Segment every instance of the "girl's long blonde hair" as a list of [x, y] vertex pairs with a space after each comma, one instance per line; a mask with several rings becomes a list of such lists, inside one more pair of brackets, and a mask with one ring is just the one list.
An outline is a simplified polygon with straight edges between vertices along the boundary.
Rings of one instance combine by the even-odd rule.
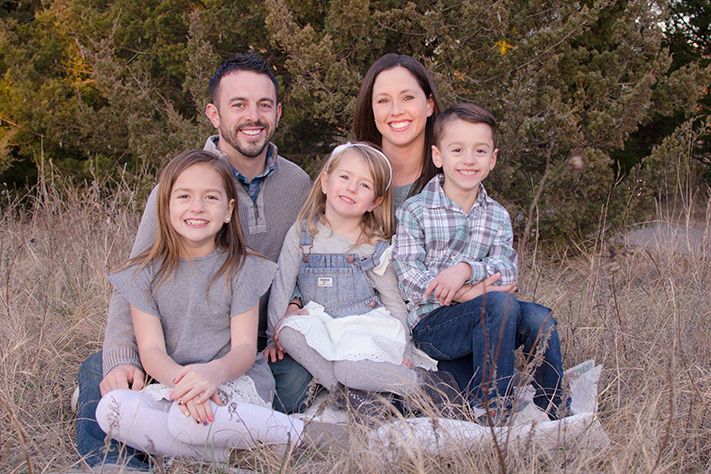
[[234, 206], [228, 223], [224, 223], [215, 236], [216, 247], [225, 251], [226, 256], [225, 261], [210, 281], [208, 287], [224, 272], [228, 283], [240, 269], [247, 254], [255, 254], [246, 248], [238, 213], [238, 197], [234, 176], [228, 163], [218, 158], [215, 154], [201, 150], [192, 150], [180, 154], [170, 161], [160, 175], [157, 193], [156, 212], [158, 221], [156, 239], [151, 247], [121, 264], [117, 270], [137, 265], [136, 272], [155, 262], [160, 262], [159, 268], [152, 280], [149, 289], [154, 291], [162, 285], [170, 275], [177, 270], [183, 245], [178, 234], [170, 223], [170, 196], [174, 185], [179, 176], [187, 169], [195, 164], [206, 164], [216, 170], [222, 179], [228, 201], [234, 200]]
[[394, 231], [393, 204], [391, 180], [391, 169], [388, 161], [375, 145], [367, 142], [351, 142], [336, 148], [330, 157], [322, 167], [298, 216], [296, 222], [301, 224], [299, 233], [305, 225], [306, 232], [313, 238], [317, 232], [316, 223], [320, 220], [324, 225], [328, 225], [325, 215], [326, 196], [323, 192], [320, 178], [324, 173], [329, 177], [338, 166], [344, 155], [349, 152], [358, 153], [365, 163], [373, 179], [375, 199], [382, 198], [382, 202], [371, 211], [364, 214], [361, 223], [361, 236], [357, 243], [367, 242], [371, 243], [378, 240], [389, 240], [392, 236]]

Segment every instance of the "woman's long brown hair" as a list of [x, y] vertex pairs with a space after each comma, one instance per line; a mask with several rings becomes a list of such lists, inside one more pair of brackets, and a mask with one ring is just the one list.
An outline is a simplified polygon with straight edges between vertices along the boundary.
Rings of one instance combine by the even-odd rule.
[[424, 187], [426, 183], [436, 175], [438, 171], [431, 158], [431, 148], [434, 143], [434, 125], [437, 115], [442, 112], [443, 108], [436, 85], [423, 65], [411, 56], [390, 53], [381, 57], [372, 64], [366, 74], [358, 94], [354, 115], [352, 130], [352, 138], [356, 141], [368, 141], [382, 147], [382, 135], [376, 127], [372, 106], [373, 86], [378, 75], [382, 72], [399, 66], [408, 70], [417, 81], [424, 93], [426, 98], [431, 98], [434, 103], [434, 113], [426, 120], [424, 158], [420, 175], [411, 188], [409, 196], [419, 193]]

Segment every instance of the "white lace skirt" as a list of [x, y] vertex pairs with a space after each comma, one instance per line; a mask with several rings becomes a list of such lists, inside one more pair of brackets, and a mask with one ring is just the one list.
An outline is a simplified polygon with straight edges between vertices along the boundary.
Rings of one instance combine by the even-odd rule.
[[[259, 406], [271, 409], [272, 407], [271, 403], [266, 402], [259, 396], [254, 382], [250, 376], [242, 375], [236, 379], [222, 384], [218, 388], [218, 393], [224, 405], [228, 405], [233, 402], [240, 402]], [[144, 388], [144, 392], [158, 401], [163, 399], [168, 400], [173, 389], [163, 384], [152, 384]]]
[[323, 306], [310, 302], [303, 308], [309, 311], [309, 315], [295, 315], [283, 320], [281, 328], [289, 327], [303, 334], [307, 343], [311, 347], [327, 360], [333, 361], [346, 360], [352, 361], [367, 360], [378, 362], [390, 362], [397, 365], [402, 364], [406, 342], [406, 335], [403, 326], [382, 306], [362, 315], [347, 316], [335, 319], [326, 313]]

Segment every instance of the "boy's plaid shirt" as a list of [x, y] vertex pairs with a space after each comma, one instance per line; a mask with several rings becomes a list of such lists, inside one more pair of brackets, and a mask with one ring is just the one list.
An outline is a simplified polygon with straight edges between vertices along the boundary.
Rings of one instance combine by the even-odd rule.
[[407, 303], [409, 328], [414, 328], [423, 317], [440, 306], [432, 293], [426, 299], [423, 292], [439, 272], [460, 262], [467, 262], [473, 270], [469, 284], [475, 284], [498, 272], [502, 277], [494, 284], [504, 286], [517, 281], [517, 254], [513, 247], [513, 233], [509, 215], [505, 208], [487, 195], [484, 186], [480, 185], [478, 196], [469, 214], [447, 197], [442, 188], [445, 177], [441, 174], [433, 178], [425, 187], [421, 193], [407, 200], [395, 213], [398, 223], [393, 254], [393, 264], [397, 273], [401, 292]]

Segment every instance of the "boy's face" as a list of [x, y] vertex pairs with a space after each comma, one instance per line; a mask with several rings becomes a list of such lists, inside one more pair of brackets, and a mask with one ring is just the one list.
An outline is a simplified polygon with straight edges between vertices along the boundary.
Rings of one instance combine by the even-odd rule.
[[442, 168], [445, 176], [443, 190], [450, 198], [456, 201], [460, 197], [465, 197], [473, 193], [476, 198], [480, 184], [495, 166], [498, 150], [494, 148], [493, 134], [490, 126], [484, 123], [472, 123], [456, 119], [445, 125], [443, 136], [438, 140], [438, 144], [432, 147], [432, 158], [435, 165]]

